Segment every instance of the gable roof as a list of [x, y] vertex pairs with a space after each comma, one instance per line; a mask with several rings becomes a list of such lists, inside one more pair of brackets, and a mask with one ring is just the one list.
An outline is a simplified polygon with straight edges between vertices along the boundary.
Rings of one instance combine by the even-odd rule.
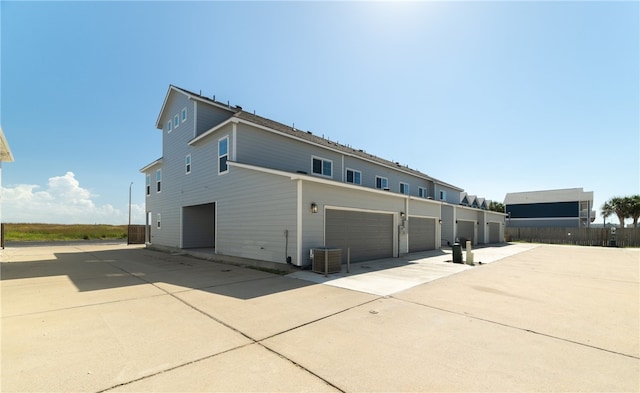
[[208, 98], [201, 95], [179, 87], [173, 85], [169, 85], [169, 88], [166, 94], [157, 119], [156, 124], [156, 129], [162, 129], [163, 125], [159, 123], [163, 113], [170, 96], [173, 92], [177, 92], [186, 95], [190, 99], [200, 101], [210, 105], [213, 105], [222, 109], [227, 110], [232, 112], [236, 112], [240, 108], [233, 108], [226, 104]]
[[13, 155], [6, 139], [3, 131], [0, 125], [0, 161], [3, 162], [13, 162], [14, 160]]
[[[314, 135], [312, 132], [299, 130], [291, 126], [251, 113], [245, 111], [239, 106], [232, 106], [228, 103], [223, 103], [215, 100], [176, 86], [170, 85], [161, 110], [156, 123], [157, 128], [162, 129], [162, 126], [159, 122], [171, 92], [180, 92], [186, 95], [190, 98], [228, 111], [233, 112], [230, 120], [236, 119], [240, 121], [262, 127], [319, 145], [341, 153], [361, 158], [390, 168], [399, 171], [432, 181], [437, 184], [446, 186], [457, 191], [463, 191], [463, 189], [440, 180], [421, 172], [402, 165], [397, 162], [393, 162], [365, 152], [364, 150], [354, 148]], [[197, 136], [201, 139], [206, 133]]]

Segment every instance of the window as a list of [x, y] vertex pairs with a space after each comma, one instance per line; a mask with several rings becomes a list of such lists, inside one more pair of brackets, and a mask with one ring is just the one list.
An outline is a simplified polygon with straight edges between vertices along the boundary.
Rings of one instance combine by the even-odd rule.
[[167, 131], [170, 133], [172, 130], [172, 123], [170, 119], [167, 123]]
[[346, 169], [346, 182], [349, 183], [361, 185], [361, 172], [359, 171], [354, 170], [350, 169]]
[[410, 193], [409, 188], [409, 184], [401, 182], [400, 183], [400, 193], [409, 195], [408, 194]]
[[187, 111], [186, 107], [182, 109], [181, 114], [181, 121], [184, 122], [186, 121], [187, 117]]
[[229, 140], [228, 136], [223, 138], [218, 141], [218, 148], [219, 170], [219, 174], [226, 173], [228, 172], [228, 167], [227, 162], [228, 160]]
[[161, 191], [161, 182], [162, 178], [161, 169], [158, 169], [156, 173], [157, 193]]
[[149, 196], [150, 194], [150, 174], [146, 174], [146, 195]]
[[422, 187], [419, 187], [418, 189], [419, 193], [419, 197], [423, 198], [427, 198], [427, 192], [426, 188]]
[[376, 176], [376, 188], [381, 189], [388, 189], [388, 179], [383, 177]]
[[321, 175], [327, 177], [332, 177], [332, 161], [320, 158], [314, 157], [312, 159], [312, 173], [314, 174]]
[[185, 157], [185, 168], [186, 174], [190, 174], [191, 172], [191, 156], [190, 154]]
[[157, 228], [160, 229], [161, 227], [161, 214], [159, 213], [157, 213]]
[[439, 193], [440, 199], [441, 200], [446, 200], [446, 191], [441, 190]]
[[174, 117], [174, 129], [178, 127], [179, 125], [179, 116], [176, 114]]

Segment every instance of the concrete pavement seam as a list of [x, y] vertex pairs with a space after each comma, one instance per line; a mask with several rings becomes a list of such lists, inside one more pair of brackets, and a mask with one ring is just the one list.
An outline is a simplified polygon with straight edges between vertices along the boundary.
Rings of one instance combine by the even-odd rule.
[[75, 306], [65, 307], [54, 309], [50, 309], [21, 314], [3, 315], [1, 319], [6, 319], [19, 317], [30, 316], [40, 314], [45, 314], [51, 312], [55, 312], [75, 309], [87, 307], [99, 306], [108, 304], [124, 302], [133, 301], [144, 298], [150, 298], [157, 297], [166, 296], [166, 292], [161, 294], [151, 295], [147, 296], [130, 298], [111, 301], [102, 302], [80, 305]]
[[340, 388], [326, 379], [310, 370], [302, 365], [298, 363], [278, 352], [266, 346], [260, 342], [256, 342], [256, 344], [261, 346], [267, 350], [287, 361], [291, 362], [295, 366], [303, 370], [321, 380], [330, 386], [341, 392], [347, 392]]
[[116, 388], [134, 383], [168, 372], [202, 361], [240, 349], [255, 344], [255, 342], [251, 342], [246, 344], [235, 347], [216, 353], [212, 354], [196, 359], [150, 374], [128, 381], [120, 383], [98, 391], [95, 393], [102, 393]]
[[[243, 336], [251, 341], [251, 343], [214, 354], [163, 370], [153, 374], [119, 384], [97, 392], [100, 393], [125, 385], [148, 378], [185, 366], [249, 345], [256, 344], [277, 355], [326, 383], [328, 385], [344, 393], [344, 391], [327, 380], [289, 358], [264, 345], [259, 341], [293, 330], [338, 314], [359, 306], [378, 300], [378, 298], [373, 299], [358, 305], [347, 308], [306, 323], [260, 340], [256, 340], [240, 330], [206, 312], [178, 297], [174, 294], [139, 276], [134, 276], [143, 281], [155, 287], [197, 312]], [[128, 274], [133, 275], [133, 274], [118, 266], [112, 265], [116, 268]], [[247, 280], [248, 281], [255, 281], [259, 280], [270, 279], [270, 277]], [[106, 262], [111, 264], [111, 262], [105, 261]], [[223, 285], [230, 285], [228, 284], [220, 284]]]
[[527, 332], [574, 344], [587, 347], [598, 350], [635, 359], [640, 360], [640, 357], [624, 353], [611, 350], [580, 342], [540, 332], [525, 328], [515, 326], [475, 316], [471, 314], [463, 313], [450, 310], [413, 301], [393, 297], [394, 299], [405, 302], [415, 304], [420, 306], [434, 309], [445, 312], [467, 317], [513, 329]]

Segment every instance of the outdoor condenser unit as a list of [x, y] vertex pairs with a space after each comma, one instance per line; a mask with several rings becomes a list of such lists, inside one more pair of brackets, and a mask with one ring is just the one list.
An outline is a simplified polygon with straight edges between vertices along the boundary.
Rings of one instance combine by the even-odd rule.
[[313, 251], [312, 268], [313, 271], [319, 273], [325, 273], [325, 261], [327, 264], [327, 269], [326, 273], [336, 273], [341, 271], [341, 266], [342, 260], [341, 253], [341, 249], [318, 248], [311, 250]]

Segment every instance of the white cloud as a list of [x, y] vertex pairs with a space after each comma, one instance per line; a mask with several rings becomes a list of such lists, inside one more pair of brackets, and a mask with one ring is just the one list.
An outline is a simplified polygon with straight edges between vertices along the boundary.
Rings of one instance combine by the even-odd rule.
[[[92, 199], [98, 196], [81, 187], [73, 172], [67, 172], [64, 176], [50, 177], [46, 189], [41, 191], [39, 185], [22, 184], [10, 187], [2, 187], [2, 222], [26, 223], [31, 222], [35, 223], [86, 224], [126, 224], [128, 220], [128, 205], [119, 210], [110, 204], [96, 205]], [[132, 205], [132, 223], [144, 223], [144, 205]]]

